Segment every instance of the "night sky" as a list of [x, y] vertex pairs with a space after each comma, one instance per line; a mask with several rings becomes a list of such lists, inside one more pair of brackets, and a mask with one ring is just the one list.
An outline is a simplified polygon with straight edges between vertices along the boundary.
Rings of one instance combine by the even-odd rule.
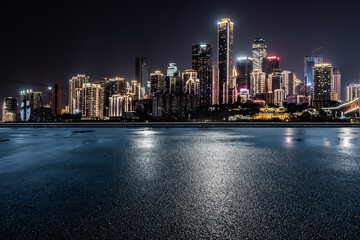
[[[103, 1], [49, 1], [45, 2], [29, 1], [25, 2], [17, 1], [2, 6], [0, 17], [1, 30], [0, 77], [2, 85], [0, 89], [0, 97], [10, 96], [19, 97], [19, 91], [28, 88], [45, 91], [45, 87], [39, 86], [59, 82], [66, 86], [71, 76], [81, 73], [89, 75], [93, 81], [106, 77], [120, 76], [131, 82], [134, 77], [134, 57], [143, 56], [149, 58], [150, 71], [159, 69], [165, 72], [168, 62], [176, 62], [181, 70], [191, 68], [191, 45], [197, 43], [210, 43], [216, 46], [217, 40], [217, 23], [220, 18], [229, 17], [234, 23], [234, 57], [251, 55], [251, 45], [254, 37], [264, 37], [267, 41], [269, 54], [279, 54], [282, 70], [294, 70], [300, 79], [303, 79], [303, 58], [316, 48], [323, 46], [320, 54], [324, 55], [325, 61], [330, 62], [341, 71], [343, 79], [343, 95], [347, 83], [356, 81], [360, 71], [360, 43], [358, 45], [360, 20], [354, 1], [279, 1], [229, 1], [223, 0], [219, 1], [129, 1], [125, 0]], [[67, 97], [67, 89], [64, 89], [64, 97]], [[216, 51], [214, 51], [214, 64], [216, 61]], [[22, 83], [38, 84], [27, 85]]]

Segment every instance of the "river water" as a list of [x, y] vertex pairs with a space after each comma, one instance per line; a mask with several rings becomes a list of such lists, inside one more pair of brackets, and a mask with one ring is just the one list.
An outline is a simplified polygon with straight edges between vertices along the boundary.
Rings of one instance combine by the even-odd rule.
[[204, 238], [241, 239], [245, 238], [258, 239], [360, 238], [360, 130], [348, 128], [330, 129], [311, 128], [217, 129], [85, 129], [50, 128], [37, 129], [15, 128], [11, 129], [0, 129], [0, 239], [104, 238], [109, 239], [195, 239]]

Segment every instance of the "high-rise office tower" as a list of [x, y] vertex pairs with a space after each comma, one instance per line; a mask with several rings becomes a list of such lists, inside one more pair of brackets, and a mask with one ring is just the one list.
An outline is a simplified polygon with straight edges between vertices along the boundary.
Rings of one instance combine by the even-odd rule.
[[135, 59], [135, 80], [136, 80], [140, 83], [143, 88], [145, 88], [145, 93], [148, 94], [149, 94], [150, 87], [149, 78], [149, 73], [147, 60], [149, 59], [142, 57], [140, 57]]
[[96, 120], [103, 119], [104, 107], [104, 90], [101, 86], [100, 84], [86, 83], [85, 83], [80, 91], [81, 101], [81, 109], [82, 119], [87, 120]]
[[257, 94], [261, 94], [266, 92], [266, 88], [265, 73], [263, 72], [259, 69], [255, 69], [250, 75], [251, 76], [250, 93], [250, 94], [253, 99], [255, 98]]
[[255, 38], [253, 44], [252, 48], [253, 58], [253, 69], [259, 69], [263, 72], [265, 72], [265, 63], [267, 55], [267, 45], [264, 38]]
[[233, 24], [229, 18], [223, 18], [218, 24], [218, 57], [219, 79], [219, 103], [220, 105], [224, 104], [228, 104], [229, 99], [228, 98], [228, 92], [230, 81], [232, 80], [233, 66], [233, 28]]
[[333, 100], [333, 88], [332, 84], [333, 78], [333, 69], [332, 65], [327, 63], [322, 63], [324, 64], [316, 64], [313, 69], [313, 97], [314, 101], [329, 101]]
[[176, 71], [177, 73], [178, 67], [177, 69], [177, 64], [175, 63], [169, 63], [169, 65], [167, 69], [167, 75], [165, 76], [169, 77], [173, 77], [175, 73]]
[[275, 55], [270, 55], [266, 57], [265, 70], [266, 77], [267, 77], [271, 74], [272, 74], [275, 69], [280, 69], [280, 60], [279, 56]]
[[51, 111], [53, 116], [59, 116], [61, 115], [62, 105], [62, 88], [61, 84], [55, 83], [56, 84], [52, 84], [51, 91]]
[[236, 69], [237, 71], [236, 83], [238, 91], [240, 91], [240, 89], [245, 89], [249, 90], [250, 88], [250, 75], [253, 70], [253, 58], [247, 57], [242, 57], [237, 59]]
[[165, 93], [166, 87], [165, 75], [159, 71], [155, 71], [155, 72], [150, 74], [150, 91], [152, 97], [155, 93]]
[[21, 91], [21, 104], [20, 113], [21, 121], [39, 121], [41, 118], [42, 97], [42, 92], [35, 92], [31, 90], [27, 90], [25, 91]]
[[7, 97], [4, 100], [3, 105], [2, 118], [2, 122], [14, 122], [16, 121], [17, 109], [17, 98]]
[[304, 58], [304, 76], [305, 84], [308, 86], [313, 87], [313, 69], [316, 64], [320, 64], [323, 63], [323, 57], [319, 56], [308, 56]]
[[291, 96], [294, 95], [294, 78], [296, 78], [292, 72], [290, 71], [283, 71], [281, 75], [281, 90], [282, 88], [285, 92], [286, 97], [287, 96]]
[[81, 90], [84, 84], [89, 82], [89, 76], [78, 74], [78, 75], [71, 78], [69, 82], [69, 106], [70, 114], [75, 114], [79, 112], [81, 110], [76, 108], [76, 101], [77, 97], [76, 95], [78, 90]]
[[341, 74], [339, 70], [337, 69], [333, 69], [333, 81], [332, 86], [333, 84], [333, 100], [337, 101], [341, 101]]
[[212, 105], [213, 92], [212, 81], [212, 45], [208, 44], [198, 44], [192, 46], [192, 68], [197, 71], [200, 82], [200, 105]]

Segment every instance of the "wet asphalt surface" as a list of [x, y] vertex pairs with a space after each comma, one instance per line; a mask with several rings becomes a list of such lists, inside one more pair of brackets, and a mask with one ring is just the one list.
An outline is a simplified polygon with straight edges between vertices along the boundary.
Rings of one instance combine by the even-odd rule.
[[316, 128], [294, 129], [134, 129], [15, 129], [0, 129], [0, 239], [247, 239], [360, 239], [360, 130], [347, 128], [321, 129]]

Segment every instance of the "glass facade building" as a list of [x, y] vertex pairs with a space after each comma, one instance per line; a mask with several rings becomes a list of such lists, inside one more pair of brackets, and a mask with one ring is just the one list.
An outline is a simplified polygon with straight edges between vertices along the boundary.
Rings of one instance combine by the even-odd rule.
[[212, 75], [212, 45], [208, 44], [198, 44], [192, 46], [192, 67], [198, 74], [200, 82], [200, 105], [212, 105], [213, 92]]
[[177, 72], [178, 68], [177, 69], [177, 64], [175, 63], [169, 63], [169, 65], [167, 69], [167, 77], [174, 77], [175, 72]]
[[265, 63], [267, 55], [267, 45], [264, 38], [255, 38], [254, 41], [252, 48], [253, 58], [253, 69], [259, 69], [263, 72], [265, 72]]
[[250, 75], [253, 70], [253, 58], [247, 57], [242, 57], [237, 59], [236, 68], [237, 73], [236, 80], [236, 86], [239, 92], [240, 92], [240, 89], [245, 89], [249, 90], [250, 88]]
[[148, 94], [150, 89], [149, 74], [148, 65], [147, 60], [149, 59], [142, 57], [140, 57], [135, 59], [135, 80], [137, 80], [141, 85], [144, 89], [146, 94]]
[[304, 80], [306, 85], [312, 87], [313, 87], [313, 69], [316, 64], [320, 64], [323, 63], [323, 57], [319, 56], [306, 56], [304, 60]]

